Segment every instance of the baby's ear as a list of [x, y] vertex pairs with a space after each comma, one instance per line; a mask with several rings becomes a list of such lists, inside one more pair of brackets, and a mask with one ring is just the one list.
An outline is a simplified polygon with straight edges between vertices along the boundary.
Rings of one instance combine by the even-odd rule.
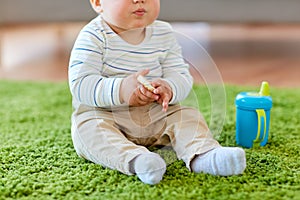
[[102, 11], [102, 9], [100, 0], [90, 0], [90, 3], [95, 11], [96, 12], [100, 14]]

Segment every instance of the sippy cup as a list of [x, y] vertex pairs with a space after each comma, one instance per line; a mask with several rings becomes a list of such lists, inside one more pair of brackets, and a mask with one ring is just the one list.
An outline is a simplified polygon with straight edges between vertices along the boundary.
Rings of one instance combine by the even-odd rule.
[[269, 86], [267, 82], [262, 82], [260, 92], [242, 92], [237, 95], [235, 100], [236, 110], [236, 141], [238, 145], [248, 148], [255, 146], [265, 146], [268, 140], [270, 121], [270, 112], [272, 105], [272, 98], [270, 97], [270, 93]]

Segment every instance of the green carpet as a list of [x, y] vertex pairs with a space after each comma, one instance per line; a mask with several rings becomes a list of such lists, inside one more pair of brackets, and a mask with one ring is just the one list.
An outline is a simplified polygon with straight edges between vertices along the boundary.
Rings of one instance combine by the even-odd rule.
[[[66, 83], [43, 83], [0, 81], [0, 170], [0, 199], [121, 199], [161, 199], [240, 199], [300, 199], [300, 110], [299, 106], [300, 98], [300, 89], [271, 89], [273, 100], [273, 108], [271, 114], [271, 126], [270, 130], [271, 136], [268, 144], [264, 148], [246, 149], [247, 167], [244, 174], [239, 176], [223, 177], [190, 173], [182, 161], [169, 162], [168, 168], [163, 180], [160, 184], [153, 186], [146, 185], [139, 181], [137, 177], [124, 175], [116, 171], [110, 170], [78, 158], [73, 148], [70, 133], [71, 97]], [[226, 86], [227, 102], [227, 112], [222, 134], [218, 139], [222, 145], [235, 146], [235, 112], [234, 99], [237, 93], [241, 91], [257, 89], [248, 87]], [[204, 86], [195, 86], [195, 90], [201, 101], [199, 101], [200, 107], [205, 117], [209, 118], [209, 107], [210, 98]], [[167, 153], [164, 157], [172, 160], [174, 155]]]

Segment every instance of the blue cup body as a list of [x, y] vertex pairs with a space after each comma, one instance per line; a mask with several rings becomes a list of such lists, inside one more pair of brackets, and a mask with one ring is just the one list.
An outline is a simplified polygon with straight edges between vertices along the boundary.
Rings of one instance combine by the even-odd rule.
[[236, 107], [236, 141], [238, 145], [248, 148], [252, 148], [255, 145], [264, 146], [267, 144], [269, 136], [270, 119], [270, 115], [272, 104], [272, 100], [270, 96], [261, 96], [257, 93], [249, 92], [243, 92], [238, 94], [235, 101]]

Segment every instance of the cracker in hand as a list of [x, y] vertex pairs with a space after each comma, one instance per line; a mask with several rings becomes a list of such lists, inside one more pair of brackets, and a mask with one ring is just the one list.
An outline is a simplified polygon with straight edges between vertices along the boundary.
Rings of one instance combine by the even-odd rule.
[[150, 91], [153, 92], [154, 90], [155, 89], [145, 77], [141, 75], [140, 74], [137, 78], [137, 79], [139, 82], [140, 83], [146, 88]]

